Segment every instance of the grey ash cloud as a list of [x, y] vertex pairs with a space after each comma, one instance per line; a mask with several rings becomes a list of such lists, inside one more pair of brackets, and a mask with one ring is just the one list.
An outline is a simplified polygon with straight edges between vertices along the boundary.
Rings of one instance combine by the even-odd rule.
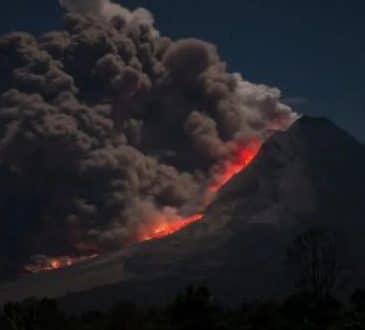
[[160, 35], [155, 27], [152, 14], [143, 8], [132, 11], [107, 1], [81, 1], [61, 0], [60, 4], [69, 11], [65, 17], [65, 30], [49, 32], [37, 37], [21, 32], [7, 34], [0, 38], [0, 153], [0, 208], [1, 224], [0, 241], [4, 251], [12, 251], [0, 259], [0, 269], [4, 270], [2, 276], [17, 273], [33, 255], [82, 255], [113, 250], [136, 240], [139, 231], [155, 219], [149, 214], [163, 214], [168, 219], [195, 212], [203, 191], [211, 179], [211, 167], [230, 158], [233, 145], [244, 145], [254, 138], [263, 140], [275, 130], [287, 128], [296, 118], [296, 114], [280, 101], [281, 95], [278, 89], [246, 82], [240, 75], [227, 72], [225, 63], [221, 60], [215, 46], [203, 41], [192, 39], [174, 41]]

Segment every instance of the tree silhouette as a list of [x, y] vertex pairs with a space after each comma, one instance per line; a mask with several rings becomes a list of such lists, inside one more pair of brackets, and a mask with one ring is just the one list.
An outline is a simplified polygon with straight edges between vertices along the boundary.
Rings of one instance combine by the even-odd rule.
[[359, 311], [365, 311], [365, 289], [356, 289], [351, 296], [350, 299], [351, 304]]
[[199, 329], [203, 330], [208, 329], [215, 329], [215, 318], [217, 310], [217, 306], [214, 304], [214, 300], [212, 295], [207, 287], [201, 286], [197, 287], [193, 286], [189, 286], [182, 294], [178, 294], [174, 302], [170, 307], [170, 311], [173, 325], [178, 325], [178, 329]]
[[287, 262], [294, 274], [296, 286], [301, 290], [309, 292], [318, 298], [325, 298], [329, 297], [340, 282], [342, 270], [339, 260], [339, 251], [334, 233], [321, 228], [312, 228], [297, 236], [287, 250]]
[[3, 308], [3, 318], [6, 325], [5, 329], [14, 330], [40, 330], [53, 329], [58, 330], [64, 329], [64, 325], [65, 321], [63, 316], [54, 300], [44, 299], [39, 301], [35, 299], [31, 298], [19, 303], [8, 303]]

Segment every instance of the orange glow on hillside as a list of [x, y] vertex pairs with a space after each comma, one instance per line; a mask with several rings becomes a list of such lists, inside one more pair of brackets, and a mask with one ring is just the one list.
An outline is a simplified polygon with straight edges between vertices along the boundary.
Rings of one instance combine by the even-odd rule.
[[[214, 197], [223, 186], [227, 183], [237, 174], [246, 168], [253, 160], [257, 155], [262, 144], [258, 141], [254, 141], [236, 150], [232, 158], [223, 162], [214, 168], [213, 171], [215, 174], [214, 181], [208, 186], [203, 203], [203, 208], [208, 206], [212, 201]], [[138, 241], [143, 241], [155, 239], [160, 239], [166, 236], [170, 235], [203, 218], [205, 214], [196, 214], [186, 218], [170, 218], [163, 215], [160, 216], [157, 221], [154, 221], [154, 225], [149, 228], [143, 230], [143, 233], [138, 236]]]
[[45, 257], [37, 261], [32, 264], [27, 265], [25, 268], [26, 271], [32, 273], [37, 273], [56, 270], [59, 269], [72, 266], [72, 265], [96, 258], [99, 255], [95, 254], [90, 256], [74, 257], [64, 256], [57, 258], [49, 258]]
[[[216, 165], [212, 170], [214, 178], [208, 186], [203, 196], [202, 209], [208, 206], [222, 187], [227, 183], [237, 174], [246, 168], [253, 160], [257, 155], [261, 147], [261, 141], [254, 141], [246, 145], [237, 149], [230, 158]], [[158, 212], [158, 215], [151, 215], [151, 225], [140, 228], [137, 234], [136, 240], [140, 242], [163, 238], [181, 230], [189, 225], [202, 219], [205, 214], [195, 214], [185, 218], [180, 216], [176, 213], [170, 213]], [[71, 257], [67, 256], [56, 258], [50, 258], [44, 257], [32, 264], [25, 267], [26, 272], [36, 273], [55, 270], [71, 266], [78, 263], [92, 259], [99, 255], [95, 254], [90, 256], [76, 257]]]
[[237, 174], [246, 168], [254, 159], [257, 155], [261, 146], [261, 142], [255, 141], [249, 144], [243, 148], [239, 148], [237, 152], [232, 159], [226, 161], [217, 168], [214, 168], [217, 172], [214, 182], [210, 185], [208, 189], [209, 193], [215, 194]]
[[155, 239], [159, 239], [172, 234], [176, 232], [181, 230], [191, 224], [203, 218], [204, 214], [196, 214], [186, 218], [178, 218], [172, 221], [167, 221], [163, 219], [161, 221], [157, 221], [157, 224], [152, 227], [148, 230], [141, 234], [138, 241], [146, 241]]

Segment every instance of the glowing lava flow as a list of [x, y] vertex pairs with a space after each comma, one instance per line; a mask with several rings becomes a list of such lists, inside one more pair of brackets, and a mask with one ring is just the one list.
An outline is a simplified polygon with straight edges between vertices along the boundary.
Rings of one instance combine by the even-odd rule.
[[57, 258], [49, 258], [45, 256], [41, 256], [32, 264], [26, 266], [25, 269], [28, 272], [33, 273], [37, 273], [56, 270], [59, 269], [72, 266], [73, 265], [79, 263], [96, 258], [99, 255], [94, 254], [89, 256], [75, 257], [64, 256]]
[[196, 214], [186, 218], [180, 218], [171, 222], [163, 222], [156, 225], [150, 230], [140, 235], [139, 240], [142, 241], [146, 241], [155, 239], [159, 239], [172, 234], [176, 232], [181, 230], [191, 224], [203, 218], [204, 214]]
[[[208, 187], [203, 200], [204, 207], [207, 207], [212, 201], [217, 192], [237, 174], [246, 168], [253, 160], [257, 155], [261, 147], [261, 143], [258, 141], [254, 141], [238, 149], [234, 154], [232, 158], [220, 164], [213, 169], [214, 174], [214, 179]], [[142, 234], [139, 234], [138, 241], [145, 241], [155, 239], [159, 239], [172, 234], [203, 218], [205, 214], [196, 214], [186, 218], [177, 217], [170, 219], [166, 219], [162, 216], [155, 222], [156, 224], [150, 228], [144, 230]]]
[[[213, 201], [214, 197], [223, 186], [237, 174], [249, 165], [259, 152], [261, 145], [260, 141], [254, 141], [243, 147], [238, 148], [231, 158], [219, 164], [212, 169], [214, 175], [214, 179], [208, 186], [203, 199], [203, 209], [209, 205]], [[195, 214], [189, 217], [184, 218], [175, 213], [165, 215], [162, 213], [152, 217], [152, 225], [148, 227], [144, 227], [137, 235], [137, 241], [147, 241], [156, 239], [160, 239], [179, 231], [193, 223], [202, 219], [205, 214]], [[39, 260], [25, 267], [26, 272], [36, 273], [55, 270], [71, 266], [78, 263], [92, 259], [99, 255], [95, 254], [90, 256], [76, 257], [68, 257], [68, 256], [56, 258], [41, 257]]]
[[208, 191], [213, 194], [215, 194], [227, 183], [237, 174], [246, 168], [253, 160], [257, 155], [261, 147], [261, 143], [258, 141], [254, 141], [249, 144], [243, 148], [239, 148], [237, 153], [233, 157], [232, 159], [228, 160], [215, 169], [219, 172], [217, 173], [214, 182], [209, 186]]

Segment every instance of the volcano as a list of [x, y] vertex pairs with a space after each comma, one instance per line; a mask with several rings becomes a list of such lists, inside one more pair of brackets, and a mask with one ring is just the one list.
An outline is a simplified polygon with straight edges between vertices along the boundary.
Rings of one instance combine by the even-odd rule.
[[108, 307], [119, 300], [129, 300], [145, 303], [165, 302], [190, 283], [203, 283], [209, 286], [219, 299], [231, 303], [241, 303], [243, 298], [277, 297], [287, 294], [291, 284], [284, 262], [286, 248], [297, 234], [310, 227], [322, 225], [341, 233], [346, 249], [351, 278], [347, 290], [360, 286], [365, 274], [364, 260], [365, 210], [365, 146], [328, 120], [306, 117], [302, 117], [285, 132], [276, 133], [262, 147], [258, 155], [246, 169], [239, 173], [222, 188], [216, 198], [206, 210], [204, 218], [169, 236], [132, 245], [117, 252], [90, 260], [66, 269], [28, 276], [15, 282], [2, 284], [0, 288], [1, 302], [33, 296], [65, 297], [60, 300], [69, 309], [100, 309]]

